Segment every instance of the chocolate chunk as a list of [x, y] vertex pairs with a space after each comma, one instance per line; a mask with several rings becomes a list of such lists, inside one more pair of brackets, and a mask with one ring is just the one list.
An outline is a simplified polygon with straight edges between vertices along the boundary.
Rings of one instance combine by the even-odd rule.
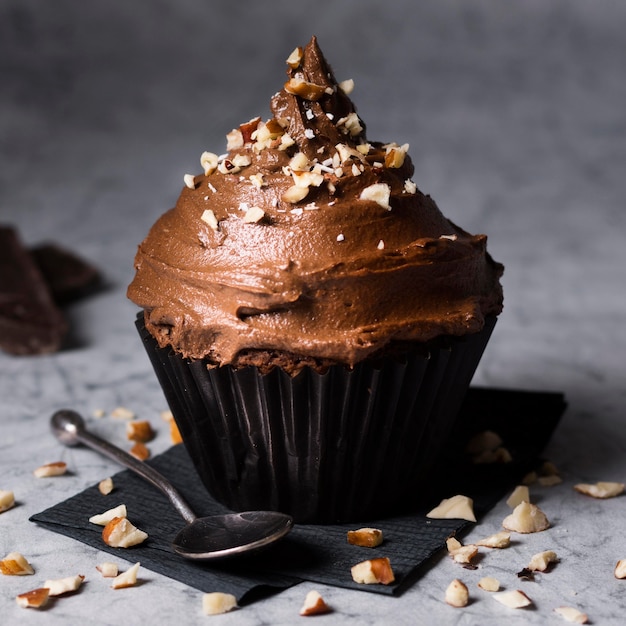
[[31, 249], [31, 253], [49, 287], [52, 296], [57, 304], [65, 304], [89, 294], [100, 285], [101, 277], [97, 269], [73, 253], [53, 243], [45, 243]]
[[0, 226], [0, 348], [9, 353], [18, 355], [50, 353], [59, 349], [67, 330], [67, 324], [62, 314], [53, 301], [48, 285], [29, 251], [23, 247], [16, 231], [9, 226]]

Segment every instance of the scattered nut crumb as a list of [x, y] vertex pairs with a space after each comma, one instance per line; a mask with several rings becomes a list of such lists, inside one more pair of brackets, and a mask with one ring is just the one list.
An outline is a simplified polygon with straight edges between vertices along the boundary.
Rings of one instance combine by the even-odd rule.
[[203, 211], [200, 219], [208, 225], [212, 230], [217, 231], [219, 226], [218, 221], [214, 213], [211, 209], [207, 209]]
[[506, 531], [501, 531], [476, 542], [475, 541], [475, 545], [483, 547], [493, 548], [500, 549], [506, 548], [510, 546], [510, 533]]
[[65, 462], [58, 461], [60, 462], [54, 462], [42, 465], [33, 471], [34, 475], [39, 478], [46, 477], [51, 477], [63, 475], [67, 472], [67, 466]]
[[373, 548], [379, 546], [383, 540], [383, 532], [379, 529], [366, 527], [355, 530], [351, 530], [347, 532], [347, 540], [349, 544], [354, 545]]
[[457, 579], [454, 579], [447, 588], [445, 592], [445, 600], [448, 605], [458, 608], [467, 606], [469, 599], [469, 592], [467, 586], [461, 581]]
[[478, 547], [473, 544], [463, 545], [454, 536], [447, 539], [446, 544], [448, 551], [453, 560], [460, 564], [470, 564], [472, 560], [478, 553]]
[[135, 419], [136, 416], [134, 412], [127, 408], [120, 406], [114, 409], [111, 413], [111, 417], [116, 419], [129, 420]]
[[531, 605], [532, 601], [525, 593], [519, 590], [510, 590], [512, 591], [497, 592], [493, 594], [493, 598], [502, 604], [510, 608], [523, 608]]
[[32, 567], [25, 557], [20, 552], [10, 552], [4, 559], [0, 561], [0, 572], [4, 575], [19, 576], [35, 574]]
[[626, 559], [622, 559], [617, 562], [615, 567], [614, 574], [615, 578], [622, 579], [626, 579]]
[[550, 461], [544, 461], [539, 471], [541, 476], [550, 476], [559, 475], [559, 471], [554, 463]]
[[605, 499], [618, 496], [624, 492], [625, 486], [623, 483], [602, 481], [594, 484], [590, 484], [580, 483], [575, 485], [574, 489], [578, 492], [585, 495], [600, 499]]
[[84, 580], [85, 576], [81, 575], [72, 576], [60, 579], [45, 581], [44, 586], [45, 588], [49, 589], [49, 596], [56, 596], [75, 591], [79, 588]]
[[218, 155], [210, 152], [205, 151], [201, 154], [200, 161], [202, 167], [206, 176], [207, 176], [214, 172], [217, 168], [219, 159]]
[[363, 584], [382, 584], [386, 585], [392, 583], [395, 579], [390, 562], [389, 558], [385, 557], [367, 560], [354, 565], [351, 569], [352, 578], [355, 582]]
[[550, 487], [559, 484], [563, 482], [563, 479], [558, 475], [554, 474], [552, 475], [540, 476], [538, 479], [538, 483], [542, 486], [546, 487]]
[[137, 581], [137, 575], [140, 565], [139, 561], [127, 570], [115, 577], [112, 581], [111, 587], [114, 589], [118, 589], [131, 587], [135, 585]]
[[238, 608], [236, 597], [232, 594], [220, 592], [203, 593], [202, 600], [202, 610], [205, 615], [214, 615], [226, 613], [234, 609]]
[[256, 206], [251, 206], [246, 212], [243, 218], [244, 223], [257, 223], [261, 221], [265, 216], [265, 212], [260, 207]]
[[573, 607], [558, 607], [554, 609], [554, 612], [558, 614], [566, 620], [572, 623], [583, 624], [588, 623], [588, 618], [587, 614], [583, 613], [577, 609]]
[[118, 576], [119, 572], [118, 565], [112, 562], [105, 562], [96, 566], [96, 568], [101, 574], [105, 578], [113, 578]]
[[307, 594], [300, 610], [300, 615], [307, 616], [329, 613], [331, 610], [322, 597], [319, 592], [315, 590], [311, 590]]
[[108, 545], [114, 547], [127, 548], [144, 542], [148, 537], [147, 533], [137, 528], [125, 517], [116, 517], [106, 524], [103, 530], [102, 535], [104, 542]]
[[494, 577], [482, 577], [478, 583], [478, 587], [486, 591], [495, 592], [499, 591], [500, 587], [500, 583], [498, 579]]
[[544, 513], [536, 505], [523, 501], [514, 509], [512, 513], [503, 520], [502, 524], [505, 529], [516, 532], [525, 534], [543, 531], [550, 527], [550, 523]]
[[14, 492], [9, 490], [0, 490], [0, 513], [1, 513], [11, 508], [15, 505]]
[[112, 478], [108, 477], [100, 481], [98, 485], [98, 489], [102, 495], [108, 495], [112, 492], [114, 488], [114, 484]]
[[126, 424], [126, 435], [129, 440], [146, 443], [154, 438], [155, 434], [150, 422], [146, 420], [140, 421], [131, 421]]
[[543, 572], [547, 571], [551, 564], [558, 562], [557, 556], [554, 551], [548, 550], [536, 554], [531, 557], [531, 561], [527, 567], [530, 571], [538, 571]]
[[105, 526], [111, 521], [116, 518], [123, 518], [127, 517], [127, 509], [125, 504], [121, 504], [116, 507], [109, 509], [101, 514], [97, 514], [89, 518], [89, 521], [94, 524]]
[[146, 445], [142, 442], [136, 442], [129, 451], [131, 455], [132, 455], [140, 461], [144, 461], [150, 457], [150, 452]]
[[41, 608], [47, 603], [49, 596], [49, 589], [42, 587], [24, 593], [17, 596], [16, 599], [18, 605], [23, 608]]
[[456, 495], [448, 499], [443, 499], [439, 505], [427, 513], [426, 517], [434, 519], [463, 519], [469, 521], [476, 522], [476, 518], [473, 509], [473, 500], [467, 496], [461, 495]]
[[391, 207], [389, 203], [391, 188], [386, 183], [375, 183], [363, 189], [360, 194], [359, 199], [373, 201], [375, 202], [384, 209], [391, 210]]
[[521, 502], [530, 502], [529, 488], [525, 485], [520, 485], [515, 487], [515, 488], [509, 497], [506, 501], [506, 503], [511, 509], [515, 509]]
[[305, 198], [308, 194], [310, 188], [303, 186], [292, 185], [282, 195], [282, 200], [287, 203], [294, 204]]
[[538, 475], [536, 471], [531, 471], [525, 475], [521, 481], [523, 485], [530, 485], [534, 484], [537, 480], [538, 479]]
[[97, 408], [92, 411], [92, 416], [97, 419], [99, 419], [105, 416], [105, 410], [101, 408]]

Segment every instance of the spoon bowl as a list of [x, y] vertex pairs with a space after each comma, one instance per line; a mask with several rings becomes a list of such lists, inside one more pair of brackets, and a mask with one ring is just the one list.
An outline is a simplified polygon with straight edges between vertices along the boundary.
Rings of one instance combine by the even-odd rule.
[[272, 511], [251, 511], [224, 514], [198, 518], [182, 496], [169, 481], [152, 467], [107, 441], [88, 431], [82, 417], [73, 410], [59, 410], [51, 417], [51, 429], [56, 438], [67, 446], [85, 445], [105, 455], [138, 474], [163, 492], [187, 524], [176, 536], [172, 542], [172, 549], [182, 557], [194, 560], [218, 560], [255, 552], [272, 544], [286, 535], [293, 526], [293, 519], [288, 514]]

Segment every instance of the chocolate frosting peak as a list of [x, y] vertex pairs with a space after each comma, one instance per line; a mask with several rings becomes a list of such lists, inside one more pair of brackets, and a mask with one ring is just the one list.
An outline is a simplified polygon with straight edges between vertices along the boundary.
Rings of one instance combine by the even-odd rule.
[[367, 142], [365, 127], [348, 95], [350, 82], [338, 84], [314, 37], [304, 49], [297, 48], [288, 59], [288, 81], [271, 100], [272, 119], [254, 118], [228, 133], [227, 156], [207, 152], [200, 156], [204, 174], [185, 176], [185, 185], [175, 207], [160, 217], [138, 249], [135, 261], [136, 274], [127, 292], [130, 299], [145, 310], [146, 326], [162, 346], [170, 346], [187, 358], [206, 358], [217, 365], [272, 362], [295, 372], [300, 364], [342, 363], [349, 366], [400, 344], [419, 344], [444, 335], [463, 335], [481, 330], [485, 316], [501, 312], [503, 295], [499, 281], [503, 268], [486, 252], [486, 235], [471, 235], [447, 220], [430, 197], [421, 193], [411, 178], [413, 170], [407, 144]]

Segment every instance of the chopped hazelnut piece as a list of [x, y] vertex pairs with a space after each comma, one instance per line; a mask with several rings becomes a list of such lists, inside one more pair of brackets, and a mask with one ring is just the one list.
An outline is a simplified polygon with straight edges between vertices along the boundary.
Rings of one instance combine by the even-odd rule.
[[575, 485], [574, 488], [577, 492], [599, 499], [606, 499], [620, 495], [624, 492], [625, 486], [623, 483], [602, 481], [594, 484], [590, 484], [580, 483]]
[[549, 475], [545, 476], [540, 476], [538, 479], [538, 483], [542, 486], [546, 487], [550, 487], [559, 484], [563, 482], [563, 480], [560, 476], [556, 475]]
[[486, 591], [493, 592], [497, 592], [500, 588], [500, 584], [499, 580], [494, 577], [482, 577], [478, 583], [478, 587]]
[[502, 438], [496, 433], [490, 430], [485, 430], [473, 436], [468, 443], [466, 447], [467, 453], [473, 456], [478, 455], [486, 451], [490, 451], [495, 449], [503, 444]]
[[49, 589], [42, 587], [24, 593], [17, 596], [16, 599], [18, 605], [23, 608], [41, 608], [47, 603], [49, 596]]
[[521, 502], [513, 511], [510, 515], [505, 518], [502, 523], [505, 529], [516, 532], [525, 534], [543, 531], [550, 527], [550, 523], [544, 513], [535, 505], [525, 502]]
[[217, 169], [219, 158], [217, 154], [205, 151], [201, 155], [200, 162], [205, 174], [207, 176], [214, 172]]
[[118, 589], [131, 587], [135, 585], [137, 581], [137, 574], [141, 563], [137, 562], [127, 570], [115, 577], [112, 581], [111, 587], [114, 589]]
[[303, 605], [300, 610], [300, 615], [307, 616], [329, 613], [331, 610], [324, 600], [319, 592], [315, 590], [310, 590], [306, 596]]
[[135, 418], [135, 413], [129, 409], [121, 406], [114, 409], [111, 413], [111, 417], [118, 419], [127, 420], [131, 420]]
[[352, 578], [356, 583], [367, 584], [382, 584], [386, 585], [392, 583], [395, 579], [391, 566], [389, 558], [384, 557], [364, 561], [354, 565], [351, 569]]
[[237, 608], [237, 601], [235, 596], [228, 593], [218, 592], [204, 593], [202, 599], [202, 610], [205, 615], [212, 615], [223, 614]]
[[404, 191], [409, 194], [413, 195], [415, 194], [417, 190], [417, 186], [412, 180], [408, 179], [407, 179], [404, 184]]
[[588, 624], [588, 618], [587, 614], [583, 613], [577, 609], [573, 607], [558, 607], [554, 609], [554, 612], [558, 614], [562, 617], [567, 621], [572, 623], [583, 624]]
[[523, 485], [527, 485], [528, 486], [534, 484], [536, 481], [537, 483], [538, 475], [536, 471], [531, 471], [525, 475], [521, 481]]
[[303, 53], [303, 49], [300, 47], [296, 47], [289, 56], [286, 60], [287, 65], [293, 69], [296, 69], [300, 64], [302, 57]]
[[475, 541], [475, 545], [483, 547], [493, 548], [500, 549], [506, 548], [510, 546], [510, 533], [506, 531], [501, 531], [476, 542]]
[[110, 562], [105, 562], [96, 566], [96, 569], [101, 573], [102, 577], [107, 578], [113, 578], [119, 575], [119, 570], [117, 564]]
[[146, 420], [134, 421], [126, 423], [126, 435], [129, 440], [145, 443], [153, 439], [155, 435], [155, 433], [150, 422]]
[[525, 593], [519, 590], [512, 590], [510, 591], [498, 592], [493, 595], [493, 598], [502, 604], [510, 608], [523, 608], [531, 605], [532, 601]]
[[286, 190], [282, 195], [282, 201], [293, 204], [298, 202], [303, 199], [308, 195], [309, 190], [309, 186], [301, 186], [293, 185]]
[[384, 209], [391, 210], [389, 202], [391, 190], [388, 184], [382, 183], [376, 183], [369, 186], [362, 190], [359, 198], [362, 200], [374, 201], [375, 202]]
[[355, 84], [353, 79], [347, 79], [342, 81], [341, 81], [338, 86], [345, 95], [350, 95], [352, 92], [354, 88]]
[[467, 586], [461, 581], [457, 579], [454, 579], [447, 588], [445, 592], [445, 600], [448, 605], [458, 608], [467, 606], [469, 599], [469, 592]]
[[25, 557], [20, 552], [10, 552], [4, 559], [0, 561], [0, 572], [4, 575], [18, 576], [31, 575], [35, 573], [32, 567]]
[[136, 442], [129, 451], [131, 455], [132, 455], [139, 460], [144, 461], [150, 457], [150, 452], [146, 445], [142, 442]]
[[227, 143], [227, 150], [231, 151], [232, 150], [240, 148], [244, 146], [244, 137], [242, 131], [239, 129], [233, 129], [226, 135]]
[[516, 487], [507, 500], [506, 503], [511, 509], [515, 509], [521, 502], [530, 502], [530, 498], [528, 486], [524, 485], [520, 485]]
[[543, 476], [548, 476], [559, 475], [559, 471], [554, 463], [550, 461], [544, 461], [540, 469], [540, 474]]
[[103, 539], [106, 544], [112, 547], [128, 548], [141, 543], [145, 541], [148, 537], [147, 533], [135, 527], [127, 518], [121, 517], [115, 517], [104, 527], [102, 534]]
[[186, 186], [191, 189], [195, 189], [196, 185], [195, 178], [195, 176], [191, 174], [185, 174], [183, 178], [185, 186]]
[[326, 92], [324, 86], [315, 84], [305, 80], [301, 77], [295, 76], [285, 83], [284, 88], [288, 93], [298, 96], [306, 100], [315, 101], [319, 100]]
[[617, 562], [614, 570], [614, 574], [615, 578], [620, 579], [626, 579], [626, 559], [622, 559]]
[[100, 514], [97, 514], [89, 518], [89, 521], [94, 524], [105, 526], [112, 520], [115, 518], [123, 518], [127, 517], [127, 509], [125, 504], [121, 504], [116, 507], [110, 509]]
[[446, 544], [448, 551], [454, 561], [460, 564], [469, 564], [474, 557], [478, 554], [478, 546], [471, 544], [463, 546], [454, 536], [447, 539]]
[[536, 571], [545, 572], [549, 568], [551, 564], [556, 563], [558, 559], [556, 553], [553, 551], [548, 550], [536, 554], [531, 557], [531, 561], [527, 567], [528, 570], [532, 571]]
[[218, 221], [213, 211], [209, 209], [203, 211], [200, 219], [204, 222], [209, 225], [212, 230], [217, 231], [218, 229]]
[[256, 206], [251, 206], [246, 212], [243, 218], [244, 223], [257, 223], [263, 219], [266, 213], [260, 207]]
[[366, 527], [355, 530], [351, 530], [347, 532], [347, 540], [349, 544], [358, 546], [374, 548], [380, 545], [383, 540], [383, 532], [379, 529]]
[[0, 490], [0, 513], [1, 513], [13, 507], [15, 503], [14, 492], [9, 490]]
[[467, 496], [461, 495], [456, 495], [448, 499], [443, 499], [439, 505], [427, 513], [426, 517], [434, 519], [463, 519], [469, 521], [476, 522], [476, 518], [473, 509], [473, 500]]
[[65, 462], [54, 462], [43, 465], [33, 471], [34, 475], [39, 478], [46, 477], [51, 477], [63, 475], [67, 472], [67, 466]]
[[56, 596], [75, 591], [80, 587], [85, 577], [82, 575], [77, 575], [60, 579], [50, 580], [45, 581], [44, 587], [49, 589], [49, 596]]
[[112, 492], [114, 488], [114, 484], [112, 478], [108, 477], [100, 481], [98, 485], [98, 489], [102, 495], [108, 495]]

